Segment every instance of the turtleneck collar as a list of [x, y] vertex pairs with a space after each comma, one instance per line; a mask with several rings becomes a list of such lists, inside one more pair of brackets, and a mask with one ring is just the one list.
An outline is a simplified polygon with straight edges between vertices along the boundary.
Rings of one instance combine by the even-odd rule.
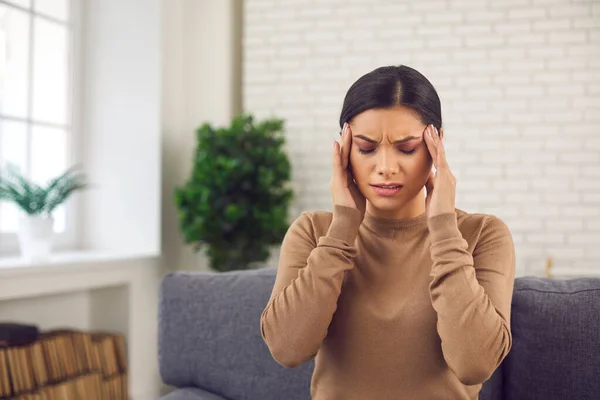
[[427, 213], [425, 212], [415, 217], [403, 219], [391, 219], [374, 216], [367, 211], [362, 222], [375, 233], [380, 236], [385, 237], [393, 237], [398, 231], [412, 231], [421, 227], [427, 227]]

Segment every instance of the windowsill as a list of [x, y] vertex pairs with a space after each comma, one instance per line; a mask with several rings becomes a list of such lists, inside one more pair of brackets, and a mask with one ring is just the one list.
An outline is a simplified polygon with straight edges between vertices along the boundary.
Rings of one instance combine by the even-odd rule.
[[133, 253], [101, 251], [58, 251], [51, 255], [50, 259], [44, 262], [30, 261], [18, 256], [14, 256], [0, 257], [0, 278], [19, 275], [32, 275], [51, 272], [53, 273], [84, 269], [88, 270], [96, 267], [105, 268], [111, 265], [118, 265], [127, 261], [138, 261], [158, 258], [158, 254], [150, 252], [145, 253], [141, 252]]

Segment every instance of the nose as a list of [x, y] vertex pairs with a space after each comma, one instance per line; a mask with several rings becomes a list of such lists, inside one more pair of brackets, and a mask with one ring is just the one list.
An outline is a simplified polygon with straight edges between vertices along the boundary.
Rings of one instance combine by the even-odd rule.
[[376, 165], [378, 175], [385, 177], [393, 176], [397, 174], [399, 170], [399, 165], [396, 161], [393, 155], [389, 154], [391, 152], [387, 149], [383, 149], [378, 153], [377, 167]]

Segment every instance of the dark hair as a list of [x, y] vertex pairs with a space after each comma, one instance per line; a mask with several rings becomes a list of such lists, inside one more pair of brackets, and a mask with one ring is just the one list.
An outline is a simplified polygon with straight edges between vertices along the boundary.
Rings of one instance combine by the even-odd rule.
[[383, 109], [401, 105], [411, 108], [418, 114], [425, 125], [432, 124], [439, 130], [442, 126], [441, 108], [439, 96], [430, 81], [418, 71], [405, 65], [387, 66], [380, 67], [362, 76], [350, 87], [345, 97], [339, 122], [341, 128], [345, 122], [350, 122], [354, 117], [364, 111], [371, 109]]

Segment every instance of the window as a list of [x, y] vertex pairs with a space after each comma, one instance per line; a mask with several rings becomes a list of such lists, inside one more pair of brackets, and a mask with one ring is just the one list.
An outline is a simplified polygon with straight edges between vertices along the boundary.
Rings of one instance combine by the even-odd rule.
[[[51, 178], [59, 174], [72, 164], [72, 119], [73, 47], [73, 32], [71, 0], [0, 0], [0, 167], [13, 162], [22, 172], [40, 184], [45, 184]], [[5, 239], [17, 231], [19, 210], [11, 204], [4, 202], [0, 204], [0, 238]], [[68, 228], [68, 211], [63, 205], [55, 211], [55, 230], [63, 234]]]

